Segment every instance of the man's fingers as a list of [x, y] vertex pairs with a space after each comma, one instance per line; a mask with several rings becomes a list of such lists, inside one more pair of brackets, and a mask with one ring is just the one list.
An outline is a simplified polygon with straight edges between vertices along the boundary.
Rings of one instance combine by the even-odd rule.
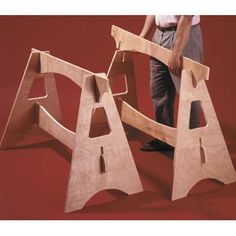
[[173, 74], [177, 76], [181, 76], [181, 73], [182, 69], [175, 68], [171, 69], [173, 68], [169, 68], [169, 71]]
[[168, 65], [169, 71], [173, 74], [177, 76], [181, 76], [182, 66], [181, 60], [180, 63], [169, 63]]
[[178, 68], [174, 65], [173, 64], [169, 66], [169, 70], [172, 74], [176, 75], [178, 72]]

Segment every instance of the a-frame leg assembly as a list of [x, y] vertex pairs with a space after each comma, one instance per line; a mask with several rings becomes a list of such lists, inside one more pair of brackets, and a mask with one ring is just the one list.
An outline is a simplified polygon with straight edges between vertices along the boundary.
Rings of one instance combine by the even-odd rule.
[[[105, 74], [95, 74], [84, 69], [76, 66], [52, 56], [47, 53], [33, 50], [31, 54], [14, 103], [1, 143], [1, 148], [9, 148], [15, 146], [32, 126], [36, 124], [68, 147], [73, 150], [70, 174], [67, 194], [65, 211], [70, 212], [81, 209], [91, 197], [100, 191], [110, 189], [116, 189], [124, 192], [128, 194], [132, 194], [143, 191], [143, 190], [128, 142], [109, 86], [109, 82]], [[60, 111], [55, 83], [53, 73], [59, 73], [70, 79], [82, 88], [76, 131], [74, 132], [64, 127], [60, 122]], [[90, 137], [91, 118], [96, 109], [104, 109], [110, 129], [110, 133], [96, 137]], [[44, 77], [47, 94], [44, 98], [38, 98], [28, 99], [28, 95], [34, 79], [40, 77]]]
[[[193, 83], [194, 79], [191, 70], [183, 70], [181, 80], [181, 84], [177, 125], [177, 133], [175, 149], [174, 164], [174, 177], [172, 197], [173, 200], [181, 198], [186, 196], [193, 186], [201, 180], [209, 178], [218, 180], [226, 184], [228, 184], [236, 181], [236, 174], [229, 154], [227, 148], [220, 126], [212, 103], [204, 80], [198, 82], [196, 88]], [[207, 123], [205, 127], [201, 127], [193, 129], [189, 128], [191, 104], [194, 102], [198, 102], [202, 109]]]
[[[66, 205], [66, 212], [72, 211], [77, 208], [82, 208], [86, 201], [96, 193], [104, 189], [117, 189], [130, 194], [142, 191], [142, 187], [138, 175], [132, 156], [127, 139], [124, 132], [115, 103], [108, 85], [108, 80], [106, 80], [107, 85], [100, 89], [100, 97], [97, 101], [93, 91], [97, 76], [89, 75], [85, 77], [82, 89], [79, 112], [76, 131], [76, 144], [73, 151], [71, 172], [70, 175], [69, 182]], [[110, 133], [105, 135], [91, 138], [89, 137], [89, 133], [92, 115], [95, 109], [104, 109], [106, 113], [110, 129]]]

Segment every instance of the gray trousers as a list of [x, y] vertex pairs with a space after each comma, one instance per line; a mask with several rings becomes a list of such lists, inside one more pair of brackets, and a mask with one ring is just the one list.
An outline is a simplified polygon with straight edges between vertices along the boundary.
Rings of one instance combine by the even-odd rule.
[[[174, 103], [176, 91], [179, 93], [180, 89], [180, 78], [170, 73], [167, 66], [160, 61], [152, 57], [150, 59], [150, 94], [153, 102], [156, 120], [158, 122], [170, 126], [174, 127]], [[192, 26], [188, 42], [186, 46], [183, 51], [183, 56], [190, 58], [198, 62], [202, 62], [203, 58], [202, 34], [201, 32], [200, 25], [195, 25], [197, 26]], [[176, 30], [162, 32], [157, 29], [153, 37], [152, 41], [166, 48], [171, 49], [174, 41]], [[199, 127], [200, 123], [200, 103], [194, 103], [191, 109], [190, 128], [194, 128]]]

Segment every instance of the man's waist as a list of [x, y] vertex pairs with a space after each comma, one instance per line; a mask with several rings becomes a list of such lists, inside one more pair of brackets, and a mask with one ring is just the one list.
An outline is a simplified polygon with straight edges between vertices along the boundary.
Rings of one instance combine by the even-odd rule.
[[160, 30], [162, 32], [171, 31], [175, 31], [177, 28], [177, 24], [176, 26], [162, 27], [158, 25], [157, 27], [159, 31]]
[[[170, 26], [166, 27], [162, 27], [159, 25], [157, 25], [158, 30], [162, 31], [160, 32], [172, 31], [176, 31], [177, 27], [177, 25]], [[198, 23], [194, 25], [192, 25], [192, 28], [200, 24]]]

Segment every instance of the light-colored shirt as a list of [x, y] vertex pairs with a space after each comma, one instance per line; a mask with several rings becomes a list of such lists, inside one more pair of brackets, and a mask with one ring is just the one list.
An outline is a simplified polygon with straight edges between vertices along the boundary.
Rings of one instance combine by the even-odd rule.
[[[168, 27], [175, 26], [177, 25], [180, 18], [180, 15], [156, 15], [155, 17], [156, 25], [163, 27]], [[192, 21], [192, 26], [195, 25], [197, 25], [200, 21], [200, 16], [198, 15], [194, 15]]]

